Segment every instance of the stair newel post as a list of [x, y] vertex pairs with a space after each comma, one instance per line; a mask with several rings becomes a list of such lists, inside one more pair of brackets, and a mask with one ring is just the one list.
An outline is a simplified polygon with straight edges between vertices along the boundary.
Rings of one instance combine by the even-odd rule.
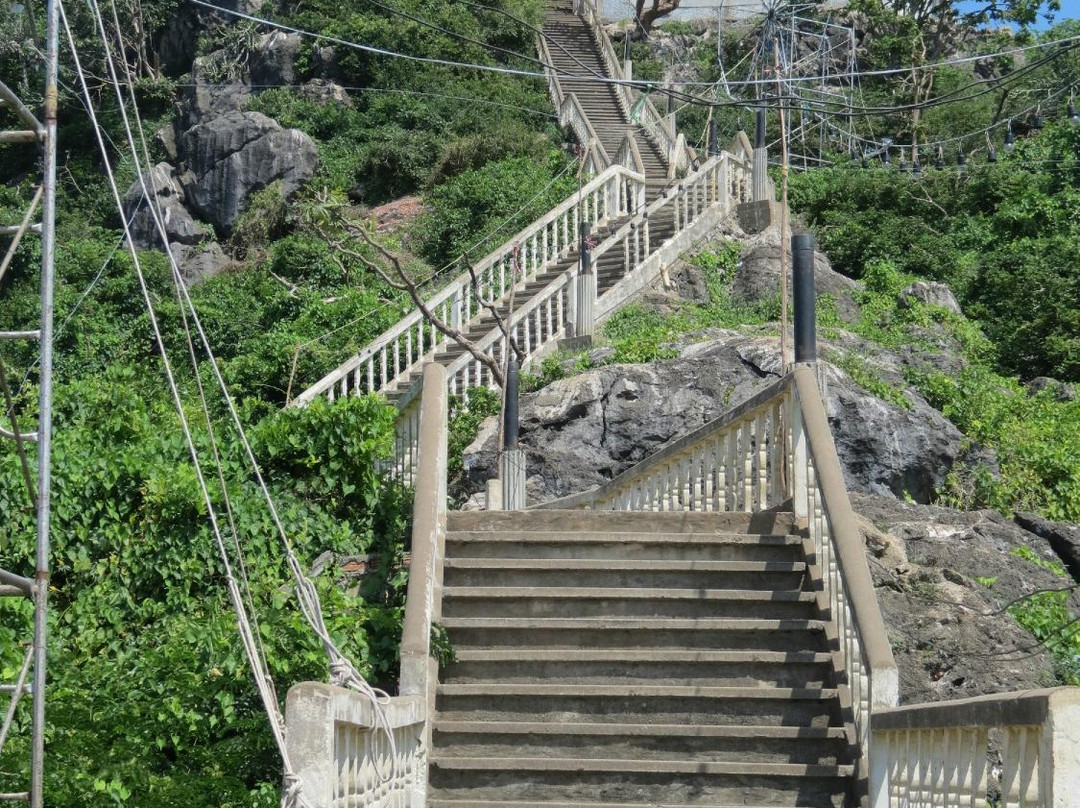
[[592, 244], [589, 225], [585, 223], [582, 228], [579, 269], [577, 275], [577, 304], [575, 322], [575, 338], [591, 337], [593, 332], [593, 325], [594, 307], [596, 292], [596, 279], [592, 263]]
[[816, 344], [814, 260], [815, 256], [815, 240], [813, 234], [798, 234], [791, 237], [791, 247], [793, 259], [794, 331], [795, 355], [795, 363], [813, 363], [817, 361]]
[[526, 504], [525, 487], [525, 462], [524, 451], [519, 446], [519, 374], [516, 359], [511, 357], [507, 364], [506, 381], [503, 415], [503, 445], [500, 460], [500, 475], [502, 486], [502, 510], [523, 510]]
[[756, 202], [765, 201], [772, 201], [768, 189], [767, 156], [766, 137], [766, 110], [760, 107], [757, 111], [757, 128], [753, 156], [752, 179], [752, 201]]

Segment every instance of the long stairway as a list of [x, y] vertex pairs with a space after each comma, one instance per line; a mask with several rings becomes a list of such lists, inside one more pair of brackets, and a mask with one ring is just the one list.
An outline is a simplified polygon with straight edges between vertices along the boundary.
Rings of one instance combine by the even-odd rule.
[[834, 659], [810, 578], [814, 560], [785, 515], [699, 514], [532, 511], [527, 513], [450, 513], [446, 544], [442, 620], [458, 659], [441, 671], [430, 761], [429, 808], [628, 808], [640, 806], [852, 806], [849, 732], [836, 686]]
[[647, 180], [649, 201], [657, 197], [668, 184], [668, 162], [654, 143], [627, 119], [628, 111], [621, 105], [614, 85], [600, 79], [608, 78], [598, 45], [588, 24], [579, 16], [573, 13], [571, 0], [550, 0], [542, 30], [546, 38], [552, 66], [559, 74], [558, 80], [564, 93], [575, 93], [599, 140], [611, 156], [617, 153], [627, 132], [635, 134]]

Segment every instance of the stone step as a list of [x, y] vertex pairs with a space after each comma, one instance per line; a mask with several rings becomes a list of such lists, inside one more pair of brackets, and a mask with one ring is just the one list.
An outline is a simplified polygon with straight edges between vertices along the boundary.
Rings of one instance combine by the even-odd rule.
[[793, 590], [802, 586], [806, 566], [804, 562], [660, 560], [605, 558], [571, 559], [549, 558], [471, 558], [456, 557], [446, 559], [444, 566], [444, 586], [521, 586], [634, 587], [724, 589]]
[[[704, 763], [736, 762], [817, 765], [844, 765], [849, 751], [847, 738], [842, 728], [800, 728], [740, 726], [684, 727], [660, 724], [658, 733], [649, 724], [574, 724], [538, 722], [527, 723], [474, 721], [470, 722], [442, 722], [435, 725], [433, 745], [441, 758], [542, 758], [595, 760], [616, 759], [648, 761], [694, 760]], [[708, 729], [722, 732], [686, 732], [685, 729]]]
[[587, 558], [658, 559], [681, 560], [696, 559], [714, 561], [790, 561], [803, 560], [802, 539], [796, 536], [726, 533], [656, 533], [612, 532], [457, 531], [446, 534], [446, 557], [554, 558], [558, 557]]
[[808, 652], [727, 651], [676, 649], [572, 649], [482, 648], [459, 650], [455, 661], [444, 671], [446, 680], [455, 683], [541, 684], [555, 682], [570, 684], [662, 684], [722, 687], [826, 687], [835, 683], [832, 654]]
[[576, 723], [629, 723], [656, 724], [842, 727], [836, 690], [828, 688], [719, 687], [687, 685], [609, 684], [464, 683], [440, 684], [437, 690], [437, 721], [486, 720], [525, 722], [552, 720]]
[[450, 511], [447, 517], [447, 530], [453, 532], [463, 531], [584, 532], [608, 532], [627, 531], [643, 533], [752, 533], [778, 535], [792, 535], [798, 533], [792, 513], [671, 512], [584, 511], [580, 510], [533, 509], [519, 512], [503, 511]]
[[678, 650], [722, 649], [729, 651], [770, 651], [788, 653], [824, 652], [828, 650], [823, 623], [817, 619], [695, 618], [598, 617], [555, 618], [508, 617], [504, 618], [444, 617], [440, 623], [448, 630], [450, 642], [455, 649], [623, 649]]
[[481, 617], [499, 614], [508, 617], [705, 617], [728, 618], [745, 617], [751, 610], [755, 617], [763, 619], [812, 619], [815, 615], [816, 602], [813, 593], [800, 591], [638, 588], [578, 588], [555, 586], [542, 587], [448, 586], [443, 589], [443, 617]]
[[503, 807], [517, 800], [627, 802], [650, 806], [666, 803], [711, 807], [721, 803], [742, 804], [832, 806], [838, 808], [846, 803], [847, 780], [853, 767], [768, 763], [704, 763], [692, 760], [678, 761], [595, 760], [543, 758], [444, 758], [434, 755], [430, 774], [433, 800], [454, 799], [492, 800]]

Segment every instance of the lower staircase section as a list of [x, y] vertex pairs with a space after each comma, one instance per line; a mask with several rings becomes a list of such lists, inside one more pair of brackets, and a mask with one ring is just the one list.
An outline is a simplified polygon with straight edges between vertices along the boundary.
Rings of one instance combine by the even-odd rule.
[[458, 659], [441, 671], [433, 730], [428, 804], [433, 808], [541, 808], [660, 806], [842, 806], [854, 804], [850, 716], [841, 703], [830, 633], [809, 576], [815, 561], [786, 514], [699, 514], [532, 511], [523, 513], [450, 513], [446, 544], [442, 621]]

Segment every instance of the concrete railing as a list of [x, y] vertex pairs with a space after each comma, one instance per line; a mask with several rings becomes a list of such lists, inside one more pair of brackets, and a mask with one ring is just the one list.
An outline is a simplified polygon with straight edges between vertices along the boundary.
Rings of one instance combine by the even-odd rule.
[[[634, 217], [594, 250], [594, 263], [611, 250], [622, 250], [625, 276], [597, 300], [594, 317], [597, 324], [603, 322], [634, 297], [653, 284], [664, 268], [669, 265], [681, 254], [708, 234], [740, 202], [747, 201], [750, 190], [749, 164], [738, 161], [726, 152], [711, 159], [650, 204], [640, 216]], [[661, 241], [653, 235], [654, 223], [669, 218], [675, 223], [675, 234]]]
[[872, 758], [871, 720], [878, 710], [898, 705], [899, 693], [898, 673], [867, 565], [863, 539], [848, 494], [815, 373], [808, 365], [796, 365], [791, 375], [793, 385], [788, 400], [788, 459], [789, 489], [796, 518], [807, 525], [814, 550], [814, 576], [821, 582], [820, 605], [827, 606], [843, 660], [846, 682], [840, 693], [851, 709], [856, 741], [861, 751], [860, 781], [865, 787], [868, 761]]
[[[465, 330], [483, 311], [480, 300], [503, 300], [513, 286], [520, 288], [579, 246], [581, 223], [586, 222], [595, 227], [611, 219], [626, 216], [638, 208], [645, 192], [644, 177], [621, 166], [612, 166], [476, 264], [472, 273], [464, 271], [453, 282], [426, 301], [427, 308], [451, 326]], [[302, 406], [320, 395], [334, 401], [336, 397], [394, 390], [448, 341], [447, 337], [430, 324], [419, 309], [414, 308], [396, 324], [295, 399], [293, 405]]]
[[422, 698], [409, 696], [392, 698], [381, 707], [387, 724], [378, 721], [370, 700], [354, 691], [315, 682], [302, 682], [289, 689], [286, 708], [287, 748], [300, 782], [305, 805], [316, 808], [422, 808], [427, 755], [424, 737], [427, 713]]
[[832, 640], [844, 673], [840, 696], [848, 706], [855, 737], [850, 739], [861, 751], [860, 782], [865, 789], [871, 748], [871, 716], [898, 703], [898, 675], [864, 554], [862, 537], [850, 504], [813, 369], [799, 364], [794, 370], [721, 416], [673, 442], [596, 489], [545, 503], [537, 507], [629, 511], [756, 512], [791, 504], [799, 523], [806, 527], [814, 552], [810, 576], [819, 587], [819, 608], [828, 613]]
[[419, 462], [416, 471], [411, 544], [412, 555], [400, 654], [399, 695], [380, 705], [385, 722], [379, 721], [369, 699], [351, 690], [307, 681], [291, 688], [287, 697], [286, 718], [288, 749], [307, 804], [314, 808], [425, 808], [427, 771], [438, 670], [431, 652], [432, 625], [441, 617], [443, 565], [446, 532], [448, 408], [446, 371], [434, 362], [424, 368], [422, 399], [417, 401]]
[[584, 149], [584, 168], [589, 173], [599, 173], [612, 166], [614, 162], [603, 145], [574, 93], [570, 93], [565, 96], [561, 105], [558, 109], [560, 123], [570, 129], [579, 143]]
[[870, 808], [1036, 808], [1070, 808], [1080, 803], [1080, 688], [1071, 687], [1015, 693], [1007, 693], [962, 700], [906, 706], [874, 712], [870, 774]]
[[[609, 187], [624, 196], [638, 195], [632, 204], [616, 200], [612, 206], [640, 211], [593, 249], [594, 264], [611, 250], [621, 250], [628, 272], [599, 299], [594, 300], [592, 322], [600, 323], [656, 280], [663, 268], [715, 226], [743, 197], [733, 197], [731, 193], [749, 194], [749, 167], [725, 153], [712, 159], [665, 196], [644, 207], [644, 186], [635, 182]], [[520, 351], [523, 367], [555, 350], [568, 331], [567, 326], [577, 321], [579, 264], [575, 264], [512, 311], [507, 327]], [[395, 477], [411, 483], [416, 460], [419, 431], [419, 413], [415, 401], [420, 393], [419, 379], [397, 401], [401, 414], [397, 420], [394, 470]], [[497, 384], [489, 369], [470, 352], [463, 352], [447, 368], [449, 391], [467, 403], [471, 390], [481, 387], [495, 388]], [[493, 324], [488, 334], [473, 343], [477, 350], [504, 364], [508, 347], [503, 331]], [[653, 238], [651, 222], [669, 213], [677, 228], [667, 239]]]

